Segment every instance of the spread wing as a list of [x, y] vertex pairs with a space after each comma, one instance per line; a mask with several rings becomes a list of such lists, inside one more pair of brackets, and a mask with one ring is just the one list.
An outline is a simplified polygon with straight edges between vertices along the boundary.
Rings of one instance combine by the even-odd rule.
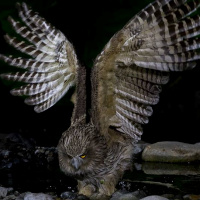
[[102, 134], [107, 134], [109, 126], [135, 139], [136, 141], [140, 139], [142, 133], [142, 129], [141, 125], [148, 123], [148, 117], [153, 114], [152, 106], [158, 103], [162, 85], [168, 83], [170, 71], [180, 71], [194, 68], [197, 61], [200, 57], [198, 50], [200, 46], [200, 39], [196, 36], [200, 34], [200, 17], [197, 15], [190, 16], [199, 6], [200, 2], [196, 0], [187, 3], [186, 0], [157, 0], [150, 4], [126, 24], [123, 29], [114, 35], [98, 57], [97, 56], [92, 74], [92, 118]]
[[0, 58], [10, 65], [24, 69], [24, 71], [11, 73], [1, 74], [1, 78], [27, 83], [19, 88], [11, 90], [12, 95], [18, 95], [16, 96], [25, 95], [29, 97], [25, 99], [25, 103], [36, 106], [33, 108], [37, 112], [41, 112], [52, 106], [68, 91], [71, 86], [75, 85], [76, 81], [77, 71], [79, 67], [78, 61], [72, 44], [67, 40], [63, 33], [59, 31], [36, 13], [29, 9], [25, 3], [17, 4], [19, 15], [24, 24], [16, 21], [10, 17], [9, 20], [12, 26], [17, 33], [28, 41], [28, 42], [18, 40], [17, 38], [6, 35], [5, 38], [9, 44], [13, 46], [20, 51], [32, 57], [28, 59], [19, 57], [15, 58], [11, 56], [0, 55]]

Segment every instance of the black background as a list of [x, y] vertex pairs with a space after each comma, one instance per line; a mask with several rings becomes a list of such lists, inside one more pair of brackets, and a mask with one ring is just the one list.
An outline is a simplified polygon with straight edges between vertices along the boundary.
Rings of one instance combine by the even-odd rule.
[[[82, 1], [40, 0], [26, 1], [30, 6], [48, 21], [62, 31], [74, 46], [81, 64], [91, 68], [94, 59], [116, 31], [120, 30], [127, 22], [132, 17], [139, 11], [152, 1], [148, 0], [137, 1], [133, 0], [106, 0], [96, 1], [88, 0]], [[191, 143], [199, 142], [200, 138], [200, 67], [199, 63], [194, 70], [177, 73], [172, 73], [170, 81], [167, 85], [163, 87], [159, 104], [154, 107], [154, 114], [150, 119], [150, 123], [144, 126], [144, 133], [142, 139], [148, 142], [154, 142], [164, 140], [173, 140]], [[9, 92], [11, 88], [18, 86], [18, 84], [0, 80], [0, 114], [1, 118], [0, 129], [0, 133], [20, 133], [26, 137], [33, 137], [36, 141], [37, 145], [47, 146], [56, 145], [62, 132], [68, 128], [70, 121], [73, 105], [70, 101], [70, 94], [67, 95], [54, 106], [43, 113], [38, 114], [33, 111], [33, 107], [23, 104], [24, 97], [13, 97]], [[9, 15], [19, 20], [15, 7], [16, 1], [12, 0], [8, 0], [0, 3], [0, 53], [8, 55], [21, 56], [23, 55], [7, 44], [4, 40], [3, 36], [6, 32], [11, 35], [15, 35], [7, 19]], [[12, 68], [0, 61], [0, 73], [10, 71]]]

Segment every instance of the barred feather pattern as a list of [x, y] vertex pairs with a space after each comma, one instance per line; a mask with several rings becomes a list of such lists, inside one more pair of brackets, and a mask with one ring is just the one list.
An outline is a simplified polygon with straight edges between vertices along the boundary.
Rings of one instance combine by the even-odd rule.
[[[121, 84], [125, 80], [127, 83], [125, 76], [137, 79], [141, 82], [147, 82], [152, 84], [156, 87], [154, 84], [162, 85], [167, 83], [169, 79], [169, 71], [180, 71], [193, 68], [196, 64], [196, 60], [200, 59], [200, 54], [196, 51], [200, 46], [200, 40], [194, 37], [199, 34], [199, 16], [188, 17], [189, 15], [199, 7], [200, 1], [193, 1], [189, 2], [172, 0], [166, 1], [157, 0], [137, 15], [125, 26], [123, 31], [130, 36], [124, 43], [121, 48], [121, 52], [116, 61], [120, 66], [118, 68], [116, 73], [119, 84], [115, 90], [117, 96], [116, 107], [116, 115], [123, 123], [122, 127], [117, 129], [132, 136], [133, 132], [135, 132], [134, 137], [142, 134], [141, 129], [136, 129], [136, 131], [132, 131], [136, 125], [148, 123], [148, 117], [143, 113], [139, 113], [131, 108], [135, 104], [147, 105], [148, 109], [159, 102], [159, 95], [149, 89], [134, 81], [125, 84]], [[141, 30], [136, 33], [138, 34], [133, 34], [136, 30]]]
[[4, 35], [7, 42], [18, 50], [30, 56], [32, 58], [20, 58], [22, 57], [15, 58], [11, 56], [0, 55], [0, 58], [8, 64], [25, 70], [14, 73], [1, 74], [1, 77], [8, 80], [23, 82], [27, 84], [15, 89], [11, 90], [11, 94], [18, 96], [21, 95], [25, 95], [30, 96], [24, 100], [29, 105], [35, 105], [34, 110], [37, 112], [42, 112], [54, 105], [69, 89], [71, 86], [75, 85], [76, 81], [77, 68], [79, 67], [78, 61], [72, 44], [67, 40], [63, 33], [58, 30], [44, 19], [30, 9], [28, 7], [25, 3], [17, 4], [19, 15], [24, 24], [14, 20], [10, 16], [8, 19], [15, 31], [29, 42], [20, 41], [15, 37], [11, 37], [8, 35]]
[[[100, 125], [104, 132], [109, 125], [114, 126], [117, 130], [130, 136], [137, 142], [142, 134], [142, 129], [141, 124], [148, 124], [148, 117], [152, 115], [153, 111], [151, 106], [159, 103], [159, 94], [161, 91], [161, 86], [169, 81], [170, 71], [181, 71], [191, 69], [196, 66], [196, 61], [200, 59], [200, 54], [198, 50], [200, 47], [200, 39], [196, 36], [200, 34], [200, 17], [197, 15], [190, 15], [196, 11], [200, 4], [198, 0], [191, 1], [183, 0], [156, 0], [145, 8], [131, 19], [124, 27], [124, 28], [114, 35], [97, 58], [95, 63], [96, 79], [97, 84], [100, 85], [101, 89], [96, 89], [92, 92], [98, 101], [96, 108], [99, 116], [103, 116], [100, 120]], [[112, 94], [108, 100], [102, 97], [103, 91], [107, 91], [108, 94]], [[113, 88], [105, 82], [112, 78], [113, 83]], [[103, 68], [105, 73], [110, 73], [107, 77], [102, 75]], [[105, 102], [109, 103], [109, 107], [103, 108]], [[105, 116], [110, 114], [110, 124]], [[101, 85], [102, 78], [104, 83]]]

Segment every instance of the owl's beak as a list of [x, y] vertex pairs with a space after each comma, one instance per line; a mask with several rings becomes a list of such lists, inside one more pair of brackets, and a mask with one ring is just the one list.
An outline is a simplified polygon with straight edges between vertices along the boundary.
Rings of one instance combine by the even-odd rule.
[[80, 158], [78, 157], [74, 157], [73, 159], [72, 157], [71, 163], [73, 167], [77, 170], [80, 168], [81, 162]]

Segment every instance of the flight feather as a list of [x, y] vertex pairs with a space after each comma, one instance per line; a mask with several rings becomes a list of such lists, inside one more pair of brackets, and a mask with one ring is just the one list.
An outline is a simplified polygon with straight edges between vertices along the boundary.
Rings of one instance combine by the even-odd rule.
[[9, 21], [16, 32], [28, 41], [20, 41], [15, 37], [11, 37], [5, 34], [5, 38], [8, 43], [20, 51], [30, 56], [32, 58], [20, 58], [22, 57], [15, 58], [11, 56], [0, 55], [0, 58], [10, 65], [26, 70], [23, 71], [1, 74], [1, 77], [10, 80], [28, 83], [18, 88], [14, 88], [11, 92], [15, 96], [24, 95], [29, 97], [25, 99], [25, 103], [35, 106], [34, 110], [37, 112], [42, 112], [52, 106], [68, 91], [70, 87], [76, 84], [77, 70], [79, 66], [74, 48], [61, 31], [58, 30], [41, 17], [30, 9], [28, 7], [24, 2], [23, 5], [17, 4], [19, 15], [24, 24], [21, 23], [9, 17]]
[[92, 75], [93, 86], [92, 94], [93, 98], [92, 102], [93, 110], [93, 120], [97, 125], [100, 131], [106, 135], [109, 129], [112, 128], [130, 136], [136, 141], [140, 140], [142, 133], [142, 129], [141, 125], [148, 123], [148, 117], [153, 114], [152, 105], [159, 103], [159, 94], [161, 91], [161, 86], [169, 81], [169, 77], [170, 71], [181, 71], [194, 68], [198, 59], [200, 59], [200, 53], [197, 51], [200, 46], [200, 40], [196, 37], [200, 32], [200, 18], [196, 15], [190, 16], [199, 6], [200, 2], [196, 0], [188, 2], [184, 0], [156, 0], [145, 8], [131, 19], [122, 29], [113, 36], [103, 50], [96, 59]]

